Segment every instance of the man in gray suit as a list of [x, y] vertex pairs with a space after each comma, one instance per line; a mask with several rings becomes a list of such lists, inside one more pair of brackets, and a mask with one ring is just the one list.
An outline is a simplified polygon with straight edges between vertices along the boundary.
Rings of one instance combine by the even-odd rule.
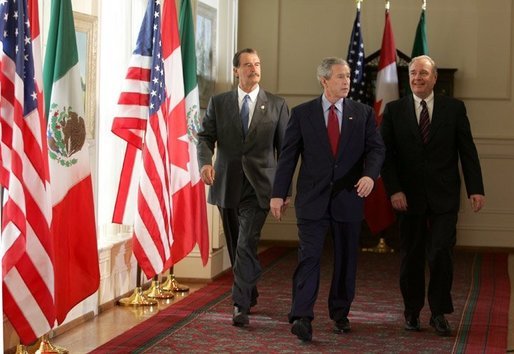
[[[271, 192], [277, 161], [289, 115], [289, 111], [284, 99], [260, 89], [261, 68], [258, 53], [253, 49], [247, 48], [237, 52], [233, 59], [233, 71], [239, 82], [238, 89], [213, 96], [210, 100], [198, 137], [199, 141], [197, 149], [201, 177], [204, 183], [211, 186], [208, 200], [212, 205], [217, 205], [221, 216], [234, 276], [232, 295], [234, 304], [233, 325], [242, 326], [249, 324], [248, 312], [256, 303], [258, 295], [256, 285], [262, 271], [257, 256], [257, 248], [260, 234], [268, 213]], [[216, 155], [214, 168], [212, 163], [215, 147]]]

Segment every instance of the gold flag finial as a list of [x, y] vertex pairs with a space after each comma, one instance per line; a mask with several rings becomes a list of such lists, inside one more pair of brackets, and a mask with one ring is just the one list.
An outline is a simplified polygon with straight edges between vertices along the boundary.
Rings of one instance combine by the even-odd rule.
[[426, 0], [422, 0], [422, 10], [425, 11], [426, 9]]
[[356, 0], [356, 4], [357, 10], [360, 10], [361, 8], [361, 2], [362, 4], [363, 0]]
[[386, 11], [389, 11], [390, 7], [390, 2], [391, 1], [387, 0], [385, 2], [385, 7]]

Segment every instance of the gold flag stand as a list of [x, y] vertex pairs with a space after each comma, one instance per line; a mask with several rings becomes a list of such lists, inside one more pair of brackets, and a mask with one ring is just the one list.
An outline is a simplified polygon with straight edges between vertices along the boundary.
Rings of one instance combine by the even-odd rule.
[[365, 252], [380, 253], [390, 253], [394, 252], [394, 249], [388, 246], [384, 238], [381, 237], [379, 240], [378, 244], [374, 247], [370, 248], [364, 248], [361, 250]]
[[156, 299], [170, 299], [174, 298], [174, 295], [172, 291], [167, 291], [162, 288], [158, 280], [153, 280], [149, 289], [144, 292], [143, 293], [145, 297]]
[[15, 354], [29, 354], [25, 345], [19, 344], [18, 344], [16, 348], [16, 350]]
[[47, 334], [46, 334], [41, 337], [41, 341], [39, 345], [39, 347], [35, 352], [35, 354], [68, 354], [69, 352], [68, 350], [62, 347], [55, 345], [50, 342]]
[[134, 290], [133, 294], [129, 297], [120, 299], [118, 302], [119, 305], [124, 306], [154, 306], [158, 304], [157, 300], [151, 299], [146, 298], [143, 294], [142, 288], [139, 286], [134, 289]]
[[179, 283], [175, 277], [174, 274], [170, 273], [167, 279], [163, 284], [161, 288], [166, 291], [181, 292], [188, 292], [190, 288], [186, 286]]

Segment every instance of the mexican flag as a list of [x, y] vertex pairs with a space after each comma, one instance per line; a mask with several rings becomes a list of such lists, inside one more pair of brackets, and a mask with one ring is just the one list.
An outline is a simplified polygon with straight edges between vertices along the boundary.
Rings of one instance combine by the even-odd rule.
[[420, 18], [417, 27], [413, 47], [412, 51], [411, 58], [422, 55], [428, 55], [428, 45], [426, 32], [425, 17], [425, 8], [422, 8]]
[[[173, 222], [174, 242], [172, 248], [172, 257], [173, 263], [177, 263], [191, 252], [196, 244], [198, 245], [203, 264], [207, 263], [209, 255], [209, 239], [206, 209], [205, 187], [201, 180], [198, 168], [196, 148], [197, 139], [196, 135], [200, 127], [199, 114], [200, 116], [199, 94], [196, 76], [196, 62], [194, 30], [190, 0], [181, 0], [179, 26], [185, 101], [185, 108], [187, 127], [187, 131], [175, 132], [176, 136], [184, 134], [184, 139], [188, 144], [188, 149], [182, 160], [187, 162], [187, 175], [180, 175], [183, 182], [179, 189], [173, 193]], [[178, 129], [177, 124], [170, 129]]]
[[99, 284], [99, 269], [92, 181], [85, 121], [93, 117], [85, 117], [84, 92], [79, 64], [71, 0], [52, 0], [50, 23], [43, 73], [45, 104], [45, 116], [47, 120], [47, 130], [53, 213], [51, 229], [55, 247], [54, 263], [55, 273], [55, 300], [58, 324], [62, 323], [71, 309], [80, 302], [98, 290]]

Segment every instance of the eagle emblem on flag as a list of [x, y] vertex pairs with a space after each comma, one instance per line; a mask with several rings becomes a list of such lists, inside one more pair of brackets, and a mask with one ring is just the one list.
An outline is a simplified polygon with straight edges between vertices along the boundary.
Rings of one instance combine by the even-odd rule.
[[65, 167], [69, 167], [77, 163], [78, 159], [71, 157], [76, 153], [82, 150], [86, 137], [86, 130], [84, 118], [80, 116], [70, 107], [63, 107], [61, 111], [57, 104], [52, 104], [49, 115], [50, 119], [47, 137], [50, 157], [55, 160], [61, 165]]

